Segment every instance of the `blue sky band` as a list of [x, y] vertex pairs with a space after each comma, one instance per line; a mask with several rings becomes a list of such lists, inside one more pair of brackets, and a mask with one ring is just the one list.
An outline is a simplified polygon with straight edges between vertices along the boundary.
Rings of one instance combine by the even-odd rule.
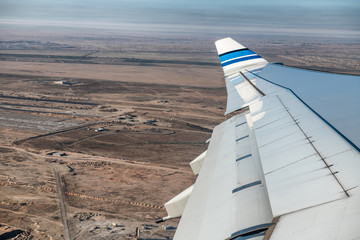
[[230, 65], [234, 63], [245, 61], [254, 59], [261, 58], [259, 55], [254, 55], [256, 56], [251, 56], [242, 58], [236, 59], [223, 63], [222, 66], [223, 67]]

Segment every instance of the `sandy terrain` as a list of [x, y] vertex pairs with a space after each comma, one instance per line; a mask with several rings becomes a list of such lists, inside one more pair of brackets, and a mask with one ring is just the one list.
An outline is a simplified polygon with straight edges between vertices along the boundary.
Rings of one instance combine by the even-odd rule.
[[[28, 44], [20, 44], [17, 50], [4, 50], [0, 70], [1, 85], [0, 94], [1, 161], [0, 172], [1, 197], [0, 201], [0, 234], [12, 234], [28, 239], [131, 239], [136, 228], [140, 228], [141, 236], [150, 239], [163, 239], [174, 236], [174, 229], [163, 229], [161, 225], [155, 224], [155, 220], [166, 215], [163, 204], [194, 182], [195, 178], [187, 163], [207, 148], [205, 141], [210, 137], [212, 127], [225, 119], [223, 115], [226, 95], [223, 83], [221, 69], [204, 64], [186, 64], [177, 59], [168, 66], [169, 61], [145, 63], [120, 61], [118, 54], [110, 57], [118, 63], [109, 64], [109, 53], [98, 51], [98, 55], [107, 55], [104, 64], [96, 57], [85, 63], [70, 57], [87, 55], [88, 50], [69, 51], [65, 48], [53, 49], [49, 44], [29, 43], [41, 49], [27, 50]], [[39, 54], [51, 54], [51, 58], [34, 56], [35, 51]], [[66, 156], [53, 156], [52, 152], [65, 152]], [[164, 223], [176, 227], [178, 219]], [[67, 58], [78, 62], [65, 62]], [[94, 131], [102, 126], [104, 131]], [[12, 49], [14, 42], [8, 44]]]
[[[223, 82], [222, 74], [212, 41], [201, 38], [189, 39], [142, 38], [137, 36], [110, 35], [100, 37], [92, 35], [68, 33], [61, 37], [55, 34], [51, 37], [41, 32], [32, 33], [27, 31], [7, 30], [7, 34], [0, 36], [0, 181], [0, 238], [33, 239], [130, 239], [134, 236], [136, 228], [140, 229], [141, 237], [147, 239], [167, 239], [173, 236], [174, 230], [155, 224], [155, 220], [166, 215], [163, 204], [194, 182], [195, 178], [188, 163], [207, 148], [206, 140], [210, 138], [213, 127], [225, 120], [226, 92]], [[342, 54], [335, 68], [333, 56], [326, 55], [334, 43], [318, 47], [313, 45], [301, 55], [298, 51], [304, 47], [300, 44], [295, 54], [294, 41], [281, 42], [282, 52], [275, 52], [280, 43], [269, 42], [266, 49], [254, 41], [254, 49], [270, 60], [316, 68], [359, 74], [359, 56]], [[176, 228], [178, 219], [164, 223]], [[314, 49], [318, 49], [318, 57], [309, 57]], [[345, 44], [337, 49], [348, 49]], [[64, 157], [53, 153], [66, 153]]]

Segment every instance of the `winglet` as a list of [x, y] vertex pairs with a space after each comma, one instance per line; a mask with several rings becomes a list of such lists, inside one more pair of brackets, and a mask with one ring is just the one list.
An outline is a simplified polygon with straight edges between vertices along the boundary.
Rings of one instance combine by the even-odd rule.
[[245, 47], [231, 38], [225, 38], [215, 42], [215, 43], [220, 60], [222, 66], [224, 71], [224, 75], [227, 76], [245, 69], [251, 70], [257, 68], [261, 68], [265, 66], [268, 62], [260, 56], [254, 52]]

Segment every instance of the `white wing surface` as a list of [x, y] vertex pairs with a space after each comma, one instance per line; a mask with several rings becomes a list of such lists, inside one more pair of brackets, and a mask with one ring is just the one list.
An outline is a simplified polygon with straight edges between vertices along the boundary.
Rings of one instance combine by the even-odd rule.
[[[215, 42], [224, 72], [228, 96], [226, 113], [238, 111], [236, 115], [214, 128], [208, 150], [192, 162], [192, 166], [198, 177], [190, 192], [181, 194], [166, 204], [169, 216], [165, 219], [182, 216], [174, 240], [201, 239], [360, 239], [360, 157], [359, 153], [360, 137], [360, 77], [323, 73], [291, 68], [269, 63], [258, 55], [230, 38], [226, 38]], [[175, 212], [171, 209], [182, 209]]]

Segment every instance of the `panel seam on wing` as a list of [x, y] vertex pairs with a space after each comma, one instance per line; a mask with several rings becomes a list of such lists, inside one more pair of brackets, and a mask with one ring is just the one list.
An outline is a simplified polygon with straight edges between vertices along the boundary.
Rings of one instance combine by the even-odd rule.
[[350, 197], [347, 191], [335, 174], [338, 172], [333, 172], [330, 165], [327, 163], [325, 159], [321, 154], [318, 149], [314, 146], [313, 141], [311, 141], [309, 137], [301, 127], [289, 110], [285, 105], [281, 99], [277, 94], [276, 96], [281, 104], [290, 116], [295, 123], [297, 127], [298, 127], [317, 154], [321, 159], [325, 165], [328, 170], [329, 170], [331, 174], [335, 179], [343, 190], [347, 197]]

